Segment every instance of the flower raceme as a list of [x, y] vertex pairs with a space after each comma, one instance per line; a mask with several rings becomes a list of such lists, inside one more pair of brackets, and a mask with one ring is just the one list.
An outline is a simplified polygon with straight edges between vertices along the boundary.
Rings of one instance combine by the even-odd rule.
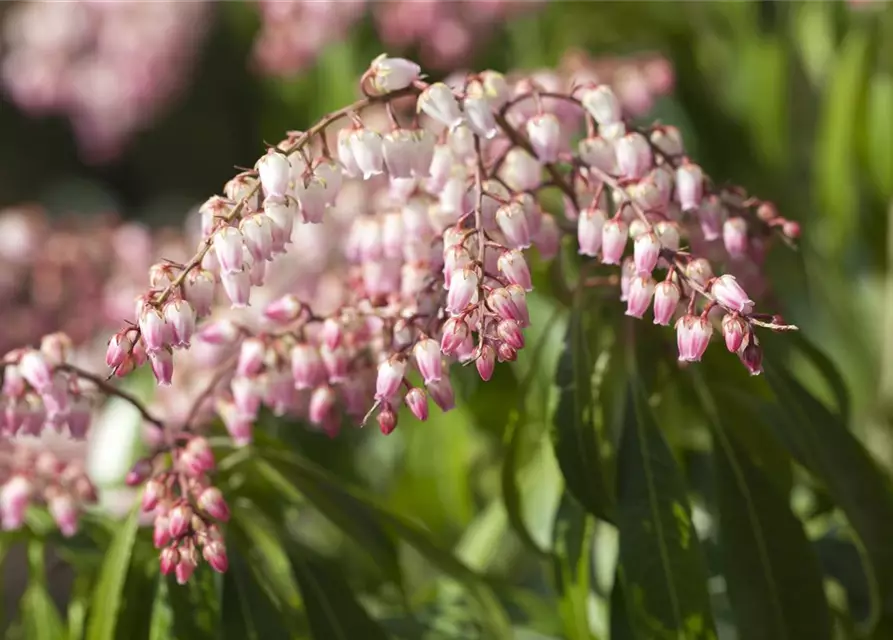
[[[142, 507], [153, 514], [162, 570], [185, 583], [202, 559], [220, 572], [228, 565], [220, 527], [230, 512], [210, 478], [215, 462], [200, 431], [216, 414], [237, 446], [248, 445], [261, 410], [302, 418], [314, 428], [335, 436], [345, 419], [362, 425], [374, 417], [383, 434], [396, 430], [402, 405], [418, 420], [427, 420], [433, 404], [444, 412], [456, 406], [449, 365], [473, 365], [483, 381], [490, 380], [498, 363], [513, 361], [526, 346], [525, 330], [530, 324], [527, 297], [533, 289], [529, 256], [549, 261], [558, 255], [564, 233], [576, 239], [575, 250], [590, 270], [619, 271], [619, 277], [595, 280], [619, 284], [618, 295], [631, 319], [652, 315], [654, 324], [675, 327], [680, 362], [699, 361], [716, 332], [753, 375], [760, 372], [762, 353], [755, 329], [789, 330], [777, 317], [754, 312], [760, 261], [773, 239], [792, 240], [798, 227], [778, 215], [773, 206], [735, 189], [718, 188], [685, 154], [679, 131], [670, 126], [632, 127], [611, 87], [583, 82], [567, 86], [522, 77], [511, 81], [491, 70], [469, 75], [461, 83], [426, 83], [414, 62], [380, 56], [359, 82], [365, 97], [329, 115], [303, 132], [292, 132], [198, 208], [201, 233], [196, 254], [183, 263], [161, 262], [150, 269], [149, 288], [137, 299], [134, 322], [110, 338], [105, 362], [119, 377], [148, 362], [160, 385], [184, 385], [177, 372], [198, 357], [215, 372], [177, 425], [143, 414], [159, 433], [175, 428], [176, 437], [158, 437], [155, 453], [136, 464], [127, 481], [145, 486]], [[77, 383], [60, 390], [55, 382], [63, 373], [78, 383], [78, 375], [56, 365], [52, 344], [36, 356], [30, 351], [9, 356], [3, 394], [22, 403], [22, 424], [33, 418], [26, 408], [39, 401], [51, 423], [66, 399], [71, 432], [81, 428], [74, 412]], [[318, 277], [327, 284], [309, 290], [291, 259], [306, 251], [327, 264]], [[12, 523], [32, 487], [12, 478], [0, 502]], [[564, 196], [563, 210], [545, 212], [538, 196], [550, 188]], [[65, 523], [72, 511], [63, 500], [52, 511]], [[329, 239], [323, 252], [314, 245], [321, 236]], [[105, 382], [100, 390], [112, 394], [116, 388]]]

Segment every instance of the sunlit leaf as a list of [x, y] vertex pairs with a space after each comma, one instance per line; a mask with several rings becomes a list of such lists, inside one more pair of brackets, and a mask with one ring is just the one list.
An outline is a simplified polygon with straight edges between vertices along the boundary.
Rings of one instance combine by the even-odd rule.
[[627, 423], [622, 436], [618, 457], [617, 522], [619, 531], [621, 576], [629, 622], [637, 637], [660, 639], [714, 639], [716, 635], [706, 584], [707, 577], [702, 550], [694, 527], [682, 477], [671, 452], [655, 422], [642, 390], [633, 382], [628, 396]]
[[594, 534], [592, 518], [570, 496], [566, 494], [555, 518], [553, 547], [554, 557], [554, 570], [565, 637], [571, 640], [588, 640], [592, 638], [588, 613], [588, 602], [590, 591], [590, 581], [592, 558], [592, 546]]
[[114, 638], [122, 601], [122, 596], [130, 564], [139, 525], [139, 509], [135, 508], [121, 524], [116, 533], [107, 552], [101, 569], [90, 609], [90, 615], [85, 638], [89, 640], [110, 640]]
[[890, 116], [893, 111], [893, 75], [887, 72], [878, 71], [870, 79], [866, 97], [866, 112], [864, 124], [866, 145], [868, 176], [872, 179], [880, 197], [887, 199], [893, 197], [893, 120]]

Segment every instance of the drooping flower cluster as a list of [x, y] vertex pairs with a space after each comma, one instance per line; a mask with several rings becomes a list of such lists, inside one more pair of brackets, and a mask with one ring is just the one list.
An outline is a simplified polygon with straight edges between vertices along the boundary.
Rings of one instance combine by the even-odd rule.
[[83, 154], [90, 161], [101, 162], [117, 156], [129, 139], [171, 102], [184, 86], [208, 23], [207, 14], [210, 4], [202, 1], [180, 2], [93, 2], [82, 0], [71, 2], [51, 2], [31, 1], [16, 3], [4, 15], [2, 77], [6, 91], [17, 105], [30, 113], [64, 115], [70, 119]]
[[[449, 365], [474, 364], [482, 380], [489, 380], [497, 363], [514, 360], [525, 345], [524, 330], [530, 323], [526, 297], [534, 289], [528, 259], [532, 250], [544, 261], [558, 256], [562, 235], [572, 235], [586, 274], [619, 269], [619, 295], [630, 317], [643, 318], [651, 307], [655, 325], [675, 325], [680, 362], [699, 361], [717, 330], [727, 346], [754, 375], [762, 368], [756, 327], [779, 331], [795, 328], [760, 312], [734, 275], [737, 268], [753, 274], [773, 237], [790, 241], [798, 235], [798, 225], [779, 216], [770, 203], [747, 197], [740, 189], [717, 188], [685, 152], [678, 130], [668, 125], [639, 129], [631, 125], [611, 86], [576, 81], [568, 90], [549, 90], [529, 77], [510, 81], [493, 70], [468, 75], [461, 86], [422, 82], [420, 67], [411, 61], [378, 57], [359, 82], [366, 97], [328, 116], [304, 132], [293, 132], [201, 206], [198, 250], [187, 263], [162, 262], [149, 269], [149, 289], [137, 299], [135, 322], [110, 340], [106, 363], [120, 376], [148, 361], [163, 388], [178, 389], [181, 365], [193, 373], [195, 357], [210, 371], [176, 419], [160, 422], [156, 450], [174, 452], [167, 466], [155, 455], [133, 470], [135, 484], [149, 478], [144, 507], [154, 511], [163, 567], [185, 580], [194, 568], [200, 548], [215, 569], [227, 564], [214, 521], [225, 521], [227, 510], [205, 477], [214, 464], [196, 431], [216, 415], [221, 418], [237, 446], [248, 444], [261, 409], [297, 417], [333, 436], [345, 420], [362, 425], [374, 415], [383, 434], [394, 431], [403, 404], [420, 421], [428, 418], [431, 402], [445, 412], [455, 405]], [[563, 212], [544, 212], [538, 196], [548, 188], [564, 194]], [[304, 251], [313, 255], [315, 288], [308, 287], [295, 261]], [[316, 254], [305, 233], [330, 228], [326, 251]]]
[[312, 65], [328, 44], [342, 40], [346, 34], [370, 13], [375, 23], [378, 36], [387, 48], [397, 50], [418, 49], [422, 61], [430, 68], [444, 70], [465, 64], [495, 26], [517, 14], [539, 8], [543, 0], [508, 1], [504, 0], [394, 0], [387, 2], [374, 2], [367, 0], [256, 0], [262, 21], [261, 30], [254, 43], [254, 61], [262, 71], [275, 75], [292, 75]]

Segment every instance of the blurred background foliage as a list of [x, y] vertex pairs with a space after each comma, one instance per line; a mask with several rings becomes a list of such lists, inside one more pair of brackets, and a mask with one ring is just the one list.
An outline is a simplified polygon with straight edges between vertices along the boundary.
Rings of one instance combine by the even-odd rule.
[[[333, 442], [298, 426], [270, 421], [250, 455], [221, 449], [221, 480], [233, 509], [231, 568], [223, 579], [202, 567], [187, 588], [157, 578], [157, 557], [132, 517], [120, 525], [95, 516], [83, 535], [63, 543], [35, 513], [28, 533], [1, 538], [0, 555], [14, 544], [25, 545], [31, 579], [12, 614], [10, 636], [23, 638], [202, 637], [603, 638], [893, 638], [893, 430], [893, 12], [888, 3], [794, 2], [547, 2], [497, 27], [469, 67], [506, 71], [556, 66], [569, 48], [598, 57], [650, 52], [664, 55], [674, 67], [675, 91], [659, 99], [649, 118], [680, 126], [691, 154], [718, 183], [733, 182], [769, 200], [804, 229], [797, 251], [778, 247], [770, 256], [771, 298], [764, 303], [801, 327], [803, 335], [766, 338], [766, 376], [749, 380], [718, 347], [697, 367], [678, 371], [669, 332], [638, 322], [634, 347], [614, 298], [560, 296], [545, 280], [532, 299], [528, 347], [484, 385], [466, 368], [456, 372], [459, 408], [418, 425], [407, 418], [390, 438], [350, 429]], [[0, 199], [4, 206], [35, 199], [57, 214], [111, 209], [151, 224], [180, 224], [187, 210], [204, 199], [269, 143], [355, 98], [357, 77], [382, 49], [370, 19], [361, 21], [344, 40], [328, 43], [314, 66], [291, 78], [259, 78], [246, 62], [259, 21], [253, 4], [226, 1], [215, 6], [211, 30], [187, 93], [109, 165], [83, 165], [65, 121], [32, 118], [0, 102]], [[49, 544], [75, 573], [71, 589], [53, 604], [44, 581], [43, 546]]]

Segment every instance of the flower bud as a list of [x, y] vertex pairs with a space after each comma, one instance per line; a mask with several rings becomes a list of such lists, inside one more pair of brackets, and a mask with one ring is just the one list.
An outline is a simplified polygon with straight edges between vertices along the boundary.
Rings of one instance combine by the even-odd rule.
[[500, 206], [496, 213], [496, 221], [500, 229], [505, 236], [507, 244], [510, 248], [519, 249], [525, 249], [531, 246], [531, 235], [527, 217], [522, 206], [517, 201], [506, 205]]
[[514, 191], [520, 192], [531, 191], [540, 185], [542, 171], [540, 162], [521, 147], [514, 147], [506, 153], [502, 169], [502, 176], [507, 185]]
[[409, 178], [413, 176], [413, 172], [416, 146], [420, 143], [420, 137], [416, 136], [413, 131], [402, 129], [396, 129], [386, 134], [382, 141], [382, 151], [385, 164], [390, 175], [396, 178]]
[[169, 575], [180, 562], [180, 555], [178, 550], [173, 547], [167, 547], [162, 550], [160, 554], [160, 570], [163, 575]]
[[375, 399], [382, 401], [388, 401], [398, 390], [405, 374], [406, 363], [399, 359], [392, 357], [380, 364], [378, 368]]
[[626, 315], [637, 318], [642, 318], [650, 305], [652, 296], [655, 290], [655, 282], [649, 275], [645, 276], [640, 275], [632, 279], [628, 294]]
[[524, 345], [524, 336], [518, 323], [512, 320], [501, 320], [497, 326], [497, 336], [516, 350], [520, 350]]
[[172, 539], [176, 540], [182, 537], [188, 532], [191, 519], [193, 514], [191, 509], [187, 504], [180, 503], [173, 507], [168, 515], [168, 532]]
[[522, 287], [525, 291], [529, 291], [533, 290], [531, 276], [527, 262], [520, 250], [514, 249], [502, 252], [498, 260], [497, 265], [499, 270], [510, 284], [516, 284]]
[[171, 344], [174, 346], [188, 348], [190, 345], [191, 337], [195, 331], [196, 319], [195, 313], [190, 303], [184, 300], [173, 300], [165, 304], [164, 311], [165, 322], [169, 325], [170, 330]]
[[287, 324], [297, 319], [303, 309], [303, 305], [294, 294], [287, 294], [269, 303], [264, 310], [264, 317], [273, 322], [280, 324]]
[[225, 546], [223, 542], [218, 540], [212, 540], [203, 547], [202, 553], [204, 558], [214, 571], [221, 573], [225, 573], [228, 568], [228, 558]]
[[354, 129], [349, 138], [350, 147], [357, 165], [365, 180], [382, 173], [384, 160], [381, 134], [363, 127]]
[[213, 303], [215, 282], [214, 276], [208, 271], [203, 269], [193, 269], [189, 273], [185, 281], [185, 299], [189, 301], [198, 317], [209, 315]]
[[455, 401], [454, 392], [449, 377], [444, 376], [441, 380], [426, 385], [427, 391], [431, 398], [443, 412], [447, 412], [455, 407]]
[[244, 261], [243, 245], [244, 241], [242, 234], [239, 230], [233, 227], [223, 227], [213, 235], [213, 248], [221, 268], [223, 274], [238, 272], [242, 270]]
[[160, 500], [164, 499], [167, 493], [165, 486], [160, 482], [153, 478], [146, 483], [142, 498], [141, 507], [144, 512], [151, 512], [156, 508]]
[[22, 475], [13, 475], [0, 489], [0, 525], [4, 531], [18, 530], [23, 525], [26, 509], [32, 490], [32, 484]]
[[455, 315], [464, 311], [472, 302], [476, 302], [478, 297], [478, 286], [479, 282], [477, 273], [471, 265], [465, 267], [462, 271], [454, 275], [451, 281], [447, 297], [447, 302], [446, 307], [447, 311]]
[[617, 173], [617, 165], [616, 154], [614, 144], [599, 136], [584, 138], [578, 145], [578, 152], [581, 160], [587, 165], [612, 175]]
[[646, 232], [637, 237], [634, 243], [634, 262], [637, 274], [641, 276], [649, 276], [656, 267], [660, 253], [661, 245], [655, 233], [651, 232]]
[[723, 242], [727, 252], [732, 258], [742, 257], [747, 253], [748, 244], [747, 223], [742, 217], [733, 217], [727, 219], [723, 226]]
[[676, 222], [665, 220], [661, 220], [654, 225], [654, 231], [660, 243], [660, 246], [675, 252], [679, 250], [680, 244], [680, 236], [678, 224]]
[[483, 381], [489, 381], [491, 378], [495, 369], [496, 355], [494, 348], [490, 344], [486, 344], [481, 347], [479, 355], [475, 362], [478, 373]]
[[171, 540], [169, 532], [169, 519], [166, 515], [160, 514], [155, 517], [153, 531], [153, 544], [156, 549], [160, 549], [168, 545]]
[[142, 338], [145, 344], [146, 350], [149, 353], [162, 349], [167, 345], [170, 339], [170, 328], [159, 311], [150, 305], [144, 305], [139, 316], [139, 326]]
[[182, 586], [186, 584], [196, 568], [195, 562], [190, 558], [182, 556], [180, 560], [176, 565], [175, 570], [175, 575], [177, 583]]
[[197, 503], [200, 508], [217, 520], [224, 522], [228, 521], [230, 517], [230, 511], [219, 489], [215, 487], [208, 487], [198, 497]]
[[471, 129], [478, 135], [491, 140], [499, 132], [490, 102], [482, 95], [468, 95], [465, 99], [463, 104], [465, 115]]
[[252, 421], [256, 420], [262, 400], [262, 390], [260, 384], [259, 378], [251, 378], [237, 375], [230, 383], [230, 388], [233, 396], [233, 400], [237, 410], [244, 419]]
[[324, 363], [318, 350], [314, 347], [305, 343], [299, 343], [291, 349], [291, 370], [295, 388], [301, 390], [314, 388], [325, 381], [327, 377]]
[[616, 143], [616, 151], [618, 167], [621, 175], [626, 178], [637, 180], [643, 177], [651, 168], [653, 159], [651, 149], [648, 142], [641, 134], [633, 132], [621, 137]]
[[697, 258], [692, 260], [686, 265], [685, 274], [687, 278], [702, 287], [706, 286], [707, 282], [714, 276], [710, 262], [703, 258]]
[[507, 343], [504, 342], [498, 345], [497, 356], [499, 362], [514, 362], [517, 358], [517, 350]]
[[426, 395], [423, 389], [414, 386], [405, 396], [405, 403], [415, 417], [421, 421], [426, 421], [429, 415], [428, 404]]
[[678, 319], [676, 323], [677, 339], [677, 345], [679, 353], [679, 361], [699, 362], [708, 345], [713, 332], [712, 324], [705, 317], [688, 314]]
[[443, 367], [440, 347], [435, 340], [427, 337], [422, 337], [416, 344], [413, 349], [413, 354], [415, 358], [417, 366], [425, 384], [430, 382], [439, 380], [443, 374]]
[[513, 284], [506, 287], [506, 290], [509, 294], [511, 301], [516, 308], [518, 317], [514, 318], [509, 318], [516, 321], [520, 327], [524, 328], [530, 325], [530, 321], [529, 312], [526, 299], [526, 293], [522, 287]]
[[388, 435], [393, 432], [397, 424], [397, 414], [387, 405], [378, 413], [377, 420], [381, 433], [384, 435]]
[[269, 261], [273, 255], [273, 230], [274, 224], [270, 217], [262, 213], [256, 213], [243, 219], [239, 226], [246, 247], [255, 261]]
[[237, 447], [245, 446], [251, 443], [253, 438], [253, 425], [251, 420], [245, 418], [238, 410], [232, 400], [223, 398], [218, 398], [216, 402], [216, 411], [221, 418], [228, 433]]
[[71, 537], [77, 533], [78, 529], [78, 514], [74, 502], [70, 496], [65, 494], [59, 494], [51, 498], [48, 502], [48, 508], [49, 512], [60, 531], [64, 537]]
[[749, 299], [746, 293], [737, 282], [735, 277], [727, 274], [721, 276], [714, 280], [710, 290], [711, 293], [718, 303], [727, 308], [746, 315], [753, 311], [753, 301]]
[[622, 219], [615, 217], [605, 222], [602, 231], [602, 264], [620, 264], [626, 244], [628, 236], [628, 226]]
[[264, 214], [270, 218], [273, 223], [272, 234], [272, 250], [274, 254], [283, 253], [286, 245], [290, 243], [293, 232], [295, 218], [297, 214], [297, 204], [293, 199], [278, 201], [274, 199], [268, 198], [263, 203]]
[[654, 315], [654, 324], [668, 326], [672, 317], [676, 311], [681, 295], [679, 288], [676, 284], [669, 280], [665, 280], [657, 284], [655, 288], [654, 295], [653, 311]]
[[284, 197], [287, 192], [289, 184], [291, 168], [289, 161], [284, 155], [271, 150], [257, 161], [256, 167], [263, 190], [267, 196], [278, 197]]
[[327, 376], [329, 382], [333, 384], [343, 383], [349, 376], [350, 361], [347, 350], [341, 346], [331, 349], [324, 343], [320, 350], [320, 354], [324, 367], [324, 376]]
[[202, 341], [212, 345], [223, 346], [232, 346], [241, 335], [240, 327], [234, 321], [227, 319], [222, 319], [203, 325], [197, 334], [197, 338]]
[[698, 209], [701, 203], [703, 192], [703, 173], [701, 169], [698, 165], [691, 163], [686, 160], [677, 168], [676, 175], [676, 189], [677, 197], [683, 211], [693, 211]]
[[[108, 367], [113, 368], [119, 367], [127, 357], [132, 347], [132, 342], [127, 335], [127, 332], [120, 332], [112, 336], [108, 344], [106, 355], [106, 363]], [[3, 394], [15, 396], [20, 394], [10, 392], [10, 385], [7, 381], [10, 377], [10, 371], [13, 367], [8, 367], [5, 373]]]
[[236, 374], [242, 376], [251, 376], [257, 374], [262, 370], [267, 351], [267, 347], [263, 339], [251, 337], [243, 341], [241, 345], [236, 368]]
[[548, 113], [537, 115], [528, 120], [526, 127], [530, 142], [539, 160], [544, 163], [553, 163], [557, 161], [561, 139], [561, 131], [559, 121], [555, 115]]
[[611, 87], [607, 85], [599, 85], [593, 88], [588, 88], [583, 91], [581, 97], [581, 101], [584, 107], [599, 125], [608, 125], [620, 122], [622, 116], [620, 103]]
[[225, 293], [230, 300], [232, 308], [244, 308], [249, 307], [251, 282], [251, 276], [249, 271], [246, 269], [241, 271], [225, 273], [222, 274], [221, 279]]
[[603, 229], [608, 218], [602, 209], [595, 207], [588, 207], [580, 213], [577, 222], [577, 236], [579, 248], [578, 253], [585, 256], [596, 257], [602, 246], [603, 238]]
[[149, 359], [153, 373], [159, 386], [168, 386], [171, 384], [173, 372], [173, 359], [172, 350], [168, 347], [149, 353]]
[[466, 322], [460, 317], [454, 317], [448, 319], [443, 326], [443, 332], [441, 340], [441, 350], [444, 355], [450, 356], [454, 355], [468, 336], [469, 332], [469, 328]]
[[329, 415], [334, 407], [336, 398], [334, 392], [330, 386], [320, 386], [315, 389], [311, 395], [309, 406], [309, 416], [310, 422], [317, 425], [321, 425]]
[[749, 325], [745, 320], [735, 313], [729, 313], [724, 316], [722, 322], [722, 328], [724, 340], [728, 350], [733, 353], [738, 353], [749, 330]]
[[745, 347], [740, 351], [739, 356], [742, 363], [748, 370], [752, 376], [762, 374], [762, 358], [763, 352], [761, 347], [752, 333]]
[[417, 101], [417, 112], [423, 112], [433, 119], [450, 128], [454, 128], [464, 120], [457, 101], [452, 91], [446, 84], [439, 82], [431, 85], [422, 91]]
[[392, 58], [382, 54], [373, 60], [369, 70], [370, 83], [375, 92], [379, 95], [407, 88], [420, 77], [421, 69], [419, 65], [404, 58]]

